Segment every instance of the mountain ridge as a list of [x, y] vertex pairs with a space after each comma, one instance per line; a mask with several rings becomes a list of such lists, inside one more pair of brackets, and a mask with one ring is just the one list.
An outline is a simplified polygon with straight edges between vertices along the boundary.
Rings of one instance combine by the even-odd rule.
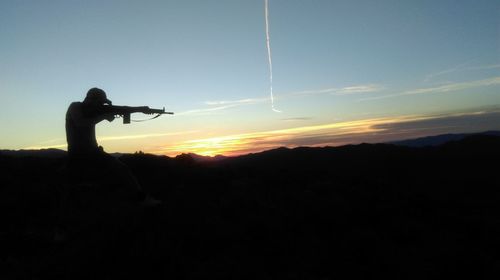
[[[95, 275], [117, 276], [127, 278], [215, 279], [334, 279], [343, 274], [359, 279], [373, 278], [402, 279], [439, 279], [440, 275], [465, 276], [475, 280], [478, 271], [497, 272], [489, 268], [499, 264], [496, 244], [500, 244], [498, 232], [498, 159], [500, 155], [500, 136], [473, 135], [442, 145], [417, 148], [387, 144], [361, 144], [336, 147], [317, 147], [279, 148], [259, 153], [210, 162], [196, 161], [189, 153], [173, 158], [140, 153], [122, 155], [121, 161], [128, 166], [146, 192], [164, 203], [154, 209], [137, 209], [120, 187], [112, 182], [94, 182], [90, 184], [68, 184], [64, 174], [65, 158], [48, 158], [0, 156], [2, 222], [6, 227], [0, 231], [0, 259], [7, 268], [0, 270], [0, 279], [24, 279], [27, 274], [40, 279], [93, 279]], [[63, 244], [50, 242], [55, 225], [61, 225], [70, 238]]]
[[[369, 145], [393, 145], [397, 146], [419, 148], [440, 146], [453, 141], [459, 141], [467, 137], [476, 135], [495, 136], [500, 137], [500, 131], [483, 131], [485, 132], [467, 133], [451, 133], [427, 136], [387, 142], [375, 143], [350, 144], [339, 146], [329, 146], [319, 147], [301, 146], [292, 148], [284, 147], [279, 147], [263, 151], [235, 156], [216, 155], [214, 156], [205, 156], [194, 153], [185, 153], [172, 157], [178, 160], [185, 160], [189, 158], [197, 163], [216, 162], [243, 157], [253, 157], [257, 155], [266, 156], [291, 150], [302, 151], [335, 148], [339, 148], [350, 149], [347, 147]], [[62, 158], [66, 156], [67, 152], [63, 150], [52, 148], [47, 149], [24, 149], [16, 150], [0, 149], [0, 155], [20, 157]], [[138, 153], [110, 153], [115, 157], [128, 156]], [[139, 154], [143, 154], [141, 151]]]
[[478, 135], [500, 136], [500, 131], [483, 131], [485, 132], [467, 133], [451, 133], [443, 134], [414, 138], [407, 139], [388, 142], [386, 143], [396, 145], [412, 147], [419, 147], [436, 146], [444, 144], [448, 142], [461, 140], [469, 136]]

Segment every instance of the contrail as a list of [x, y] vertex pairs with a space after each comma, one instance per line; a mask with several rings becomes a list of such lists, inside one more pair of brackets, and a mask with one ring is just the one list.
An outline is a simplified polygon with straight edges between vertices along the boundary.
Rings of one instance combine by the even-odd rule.
[[272, 60], [270, 43], [269, 26], [269, 21], [268, 16], [269, 18], [268, 0], [265, 0], [265, 19], [266, 37], [266, 41], [268, 56], [269, 71], [270, 77], [270, 90], [271, 106], [273, 111], [278, 112], [282, 112], [274, 108], [273, 82], [273, 73]]

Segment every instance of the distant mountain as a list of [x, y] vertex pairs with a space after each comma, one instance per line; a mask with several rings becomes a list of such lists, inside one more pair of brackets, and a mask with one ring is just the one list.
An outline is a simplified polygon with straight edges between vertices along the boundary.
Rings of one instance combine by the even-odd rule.
[[67, 152], [62, 150], [56, 149], [42, 149], [40, 150], [0, 150], [0, 155], [5, 155], [17, 157], [30, 157], [51, 158], [59, 158], [67, 156]]
[[189, 158], [193, 160], [195, 162], [214, 162], [222, 160], [229, 158], [227, 157], [222, 155], [210, 156], [204, 156], [193, 153], [189, 153], [187, 154], [183, 154], [176, 156], [176, 159], [184, 159]]
[[[394, 145], [398, 146], [418, 148], [419, 147], [429, 147], [440, 146], [447, 143], [455, 141], [460, 141], [470, 136], [495, 136], [500, 137], [500, 131], [485, 131], [487, 132], [450, 134], [445, 134], [397, 141], [393, 141], [385, 143], [368, 145], [369, 144], [352, 145], [348, 145], [337, 147], [325, 147], [321, 148], [309, 147], [299, 147], [291, 149], [285, 147], [281, 147], [256, 153], [252, 153], [235, 157], [228, 157], [223, 155], [209, 156], [205, 156], [192, 153], [186, 153], [176, 156], [175, 159], [179, 161], [187, 161], [197, 163], [213, 163], [228, 160], [232, 162], [238, 159], [249, 159], [254, 158], [275, 160], [279, 158], [283, 159], [293, 154], [311, 155], [320, 153], [324, 155], [334, 152], [353, 150], [357, 151], [369, 149], [375, 145], [379, 147]], [[4, 155], [17, 157], [63, 158], [67, 155], [67, 151], [56, 149], [42, 149], [40, 150], [0, 150], [0, 155]], [[111, 153], [112, 156], [117, 157], [132, 155], [125, 153]]]
[[458, 141], [463, 139], [469, 136], [477, 135], [500, 136], [500, 131], [485, 131], [487, 132], [472, 133], [450, 134], [446, 134], [410, 139], [405, 140], [388, 142], [388, 144], [392, 144], [401, 146], [414, 147], [418, 147], [437, 146], [453, 141]]

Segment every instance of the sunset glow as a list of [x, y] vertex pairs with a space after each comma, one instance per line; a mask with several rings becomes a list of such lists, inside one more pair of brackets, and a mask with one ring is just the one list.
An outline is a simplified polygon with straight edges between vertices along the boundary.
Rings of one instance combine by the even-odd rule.
[[[2, 130], [0, 149], [66, 149], [65, 113], [70, 103], [83, 100], [90, 87], [102, 88], [114, 105], [161, 107], [176, 114], [124, 125], [121, 119], [100, 122], [96, 127], [97, 142], [109, 153], [132, 153], [138, 151], [173, 156], [185, 153], [208, 155], [238, 155], [282, 147], [341, 145], [366, 142], [375, 143], [429, 135], [500, 130], [500, 78], [498, 1], [377, 1], [286, 1], [282, 0], [202, 1], [187, 0], [183, 1], [53, 1], [0, 1], [0, 126]], [[135, 112], [131, 120], [147, 120], [147, 116]]]
[[[427, 127], [423, 129], [406, 129], [402, 131], [395, 131], [388, 126], [392, 125], [403, 124], [460, 117], [486, 114], [482, 111], [457, 114], [421, 116], [403, 116], [391, 118], [380, 118], [341, 122], [319, 125], [298, 127], [287, 129], [233, 135], [184, 141], [177, 143], [172, 143], [162, 149], [147, 151], [152, 153], [173, 156], [183, 153], [194, 153], [206, 156], [224, 155], [231, 156], [258, 152], [278, 147], [286, 147], [291, 148], [303, 145], [310, 146], [335, 146], [353, 143], [387, 141], [401, 139], [405, 137], [418, 137], [436, 129], [443, 129], [442, 126]], [[300, 139], [308, 139], [313, 140], [308, 143], [300, 142]], [[314, 139], [326, 139], [315, 143]]]

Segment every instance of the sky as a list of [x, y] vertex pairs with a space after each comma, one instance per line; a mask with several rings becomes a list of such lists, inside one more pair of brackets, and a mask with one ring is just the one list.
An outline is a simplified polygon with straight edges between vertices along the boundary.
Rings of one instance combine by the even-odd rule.
[[[437, 134], [500, 130], [500, 6], [498, 1], [475, 0], [467, 1], [399, 1], [269, 0], [269, 35], [272, 61], [274, 104], [279, 113], [271, 109], [268, 51], [266, 45], [264, 0], [102, 1], [55, 1], [1, 0], [0, 7], [0, 149], [19, 149], [66, 148], [64, 123], [66, 110], [71, 102], [83, 100], [88, 89], [95, 87], [103, 88], [115, 105], [148, 106], [176, 112], [150, 121], [125, 124], [119, 119], [97, 124], [98, 142], [109, 152], [145, 152], [173, 156], [183, 153], [238, 155], [280, 147], [319, 146], [382, 142]], [[134, 113], [132, 119], [141, 120], [150, 117]]]

